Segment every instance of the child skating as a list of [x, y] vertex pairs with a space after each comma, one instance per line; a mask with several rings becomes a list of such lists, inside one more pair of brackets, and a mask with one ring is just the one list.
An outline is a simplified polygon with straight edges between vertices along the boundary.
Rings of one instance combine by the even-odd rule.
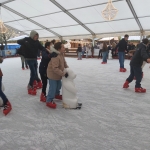
[[[3, 114], [6, 115], [10, 112], [12, 108], [11, 104], [5, 94], [3, 93], [2, 88], [2, 77], [3, 75], [1, 69], [0, 70], [0, 97], [1, 97], [3, 101], [3, 105], [1, 106], [0, 107], [1, 107], [5, 108], [3, 110]], [[3, 61], [3, 58], [0, 57], [0, 63], [4, 62]]]
[[50, 107], [51, 108], [56, 108], [56, 102], [55, 104], [54, 99], [57, 99], [62, 100], [62, 95], [60, 95], [60, 90], [62, 85], [61, 84], [61, 80], [63, 76], [66, 76], [67, 78], [67, 73], [63, 72], [64, 70], [64, 68], [68, 68], [67, 64], [65, 60], [64, 55], [65, 50], [64, 45], [60, 42], [59, 42], [55, 44], [54, 47], [58, 52], [58, 54], [54, 59], [53, 57], [48, 65], [47, 72], [47, 76], [49, 80], [49, 90], [46, 101], [46, 106]]
[[130, 74], [128, 78], [127, 77], [125, 84], [124, 82], [123, 88], [128, 88], [129, 86], [129, 82], [130, 84], [133, 80], [135, 76], [136, 79], [135, 90], [135, 92], [141, 93], [145, 93], [146, 91], [147, 90], [141, 87], [142, 73], [142, 69], [143, 61], [147, 61], [145, 62], [150, 63], [150, 60], [149, 55], [147, 51], [147, 46], [149, 42], [148, 39], [143, 39], [143, 41], [138, 45], [137, 50], [136, 50], [134, 55], [130, 63]]

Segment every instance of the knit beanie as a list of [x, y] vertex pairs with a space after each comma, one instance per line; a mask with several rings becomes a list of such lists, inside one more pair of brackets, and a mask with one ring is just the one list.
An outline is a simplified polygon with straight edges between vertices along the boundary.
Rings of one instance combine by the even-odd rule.
[[39, 35], [36, 31], [32, 30], [30, 33], [30, 37], [33, 39], [36, 34]]

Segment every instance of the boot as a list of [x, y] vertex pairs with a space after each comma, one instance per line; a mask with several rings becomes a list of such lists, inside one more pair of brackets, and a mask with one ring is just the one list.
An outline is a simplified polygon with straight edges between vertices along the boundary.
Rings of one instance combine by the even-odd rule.
[[46, 105], [48, 107], [55, 109], [57, 105], [56, 104], [54, 101], [50, 101], [52, 102], [47, 102]]
[[22, 68], [22, 70], [25, 70], [25, 68]]
[[26, 66], [26, 69], [28, 69], [28, 66]]
[[34, 80], [33, 85], [34, 88], [37, 88], [37, 82], [38, 81]]
[[126, 72], [126, 69], [124, 68], [120, 68], [120, 72]]
[[57, 95], [56, 94], [55, 99], [62, 100], [62, 95]]
[[29, 85], [28, 86], [28, 94], [31, 95], [36, 95], [37, 91], [36, 92], [36, 88], [34, 88]]
[[6, 116], [12, 109], [11, 103], [9, 101], [4, 105], [3, 114]]
[[42, 87], [42, 82], [40, 81], [38, 82], [37, 83], [36, 89], [37, 87], [37, 89], [41, 89]]
[[129, 87], [129, 83], [130, 82], [126, 81], [123, 86], [123, 88], [128, 88]]
[[146, 93], [146, 89], [145, 89], [141, 87], [142, 88], [135, 88], [135, 92], [140, 93]]
[[46, 102], [46, 97], [44, 93], [41, 93], [40, 100], [42, 102]]

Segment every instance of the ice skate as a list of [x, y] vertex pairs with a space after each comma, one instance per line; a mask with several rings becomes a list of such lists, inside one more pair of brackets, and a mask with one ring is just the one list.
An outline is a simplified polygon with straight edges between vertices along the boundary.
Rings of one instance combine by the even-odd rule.
[[44, 93], [41, 93], [40, 100], [42, 102], [46, 102], [46, 97]]
[[38, 81], [34, 80], [33, 85], [34, 88], [37, 88], [37, 82]]
[[50, 101], [52, 102], [47, 102], [46, 105], [48, 107], [55, 109], [57, 105], [56, 104], [54, 101]]
[[141, 87], [142, 88], [135, 88], [135, 92], [140, 93], [146, 93], [146, 89], [145, 89]]
[[120, 68], [120, 72], [126, 72], [126, 68]]
[[28, 94], [31, 95], [36, 95], [36, 93], [37, 93], [35, 88], [34, 88], [29, 85], [28, 86]]
[[126, 81], [123, 86], [123, 88], [128, 88], [129, 87], [129, 83], [130, 82]]
[[42, 82], [40, 81], [38, 82], [37, 83], [36, 88], [39, 89], [43, 88], [42, 87]]
[[62, 95], [57, 95], [56, 94], [55, 99], [62, 100]]
[[22, 68], [22, 70], [25, 70], [25, 68]]
[[6, 116], [12, 109], [11, 103], [8, 101], [6, 105], [4, 105], [3, 114]]

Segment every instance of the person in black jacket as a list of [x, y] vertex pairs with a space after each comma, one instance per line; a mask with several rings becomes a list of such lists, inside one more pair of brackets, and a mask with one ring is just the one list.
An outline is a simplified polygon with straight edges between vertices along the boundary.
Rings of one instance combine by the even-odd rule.
[[42, 91], [40, 99], [40, 101], [45, 102], [46, 102], [46, 96], [47, 80], [48, 80], [47, 75], [47, 68], [50, 61], [52, 57], [57, 57], [58, 51], [57, 52], [54, 48], [53, 50], [53, 46], [52, 48], [53, 44], [52, 42], [46, 42], [45, 45], [45, 49], [46, 50], [42, 51], [42, 57], [39, 68], [39, 72], [41, 77], [43, 86], [42, 87]]
[[120, 72], [126, 72], [126, 68], [124, 68], [124, 64], [125, 52], [127, 49], [129, 35], [125, 35], [123, 39], [121, 40], [120, 41], [117, 46], [118, 50], [118, 54], [120, 66]]
[[135, 75], [136, 79], [135, 92], [144, 93], [146, 92], [146, 89], [142, 88], [140, 82], [141, 84], [142, 76], [142, 69], [143, 61], [147, 61], [145, 62], [150, 63], [150, 60], [149, 55], [147, 51], [147, 47], [149, 42], [148, 39], [143, 39], [143, 42], [139, 44], [134, 54], [130, 63], [130, 74], [128, 78], [127, 77], [125, 84], [124, 82], [123, 88], [128, 88], [129, 86], [129, 82], [130, 84], [133, 80]]
[[80, 43], [78, 46], [77, 52], [78, 54], [78, 60], [82, 60], [82, 48]]
[[30, 80], [28, 86], [28, 94], [35, 95], [36, 95], [36, 90], [33, 85], [34, 80], [36, 80], [38, 84], [37, 87], [42, 87], [42, 84], [40, 79], [38, 78], [37, 73], [37, 60], [38, 50], [42, 50], [43, 52], [44, 48], [40, 43], [38, 39], [39, 38], [39, 34], [35, 31], [31, 31], [30, 36], [31, 37], [27, 37], [21, 40], [18, 40], [17, 43], [24, 46], [25, 48], [25, 54], [24, 56], [26, 60], [28, 65], [29, 65], [30, 71], [31, 72], [30, 75]]

